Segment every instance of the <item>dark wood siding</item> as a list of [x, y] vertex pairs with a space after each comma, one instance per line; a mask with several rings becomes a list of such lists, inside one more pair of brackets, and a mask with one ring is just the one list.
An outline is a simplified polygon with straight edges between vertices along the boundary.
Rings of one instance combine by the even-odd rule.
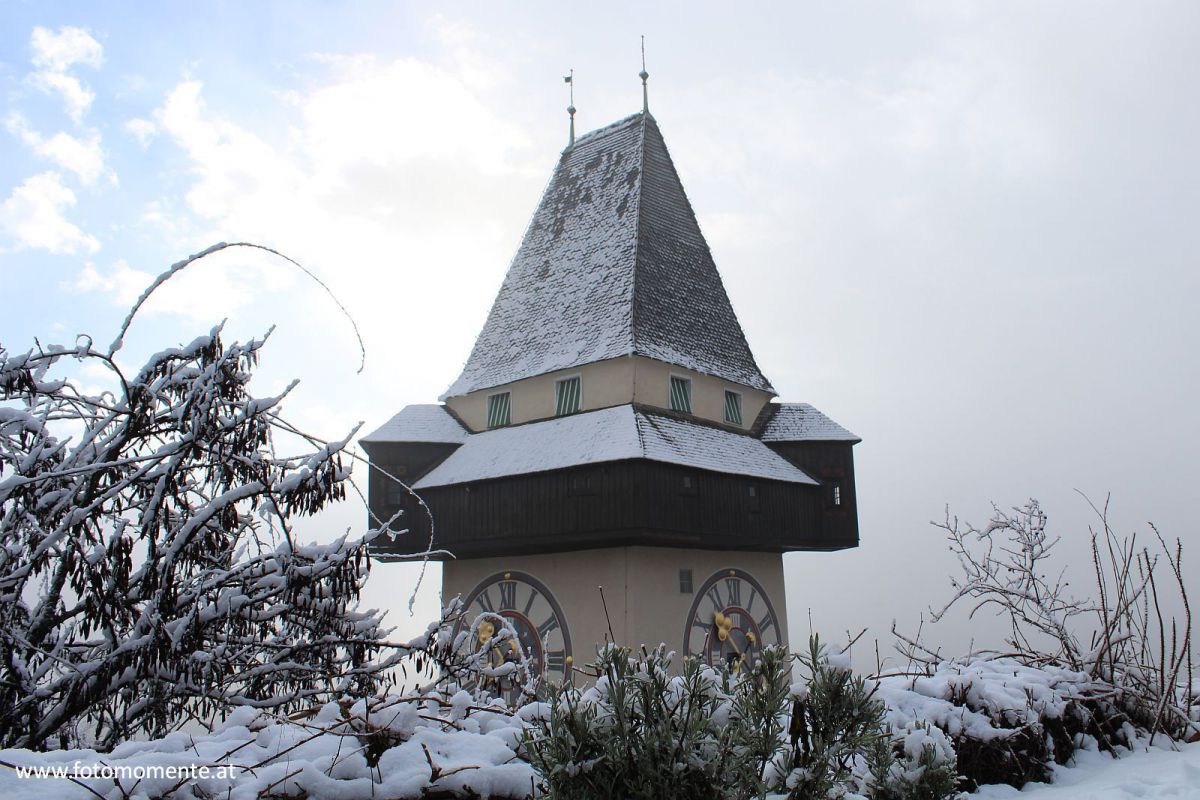
[[[848, 442], [770, 442], [770, 447], [811, 476], [821, 481], [824, 488], [821, 509], [823, 534], [831, 539], [859, 544], [859, 533], [853, 455], [853, 444]], [[831, 487], [835, 481], [841, 488], [841, 504], [836, 506], [831, 503]]]
[[368, 496], [370, 511], [368, 518], [368, 529], [378, 529], [381, 520], [388, 521], [402, 506], [406, 512], [402, 527], [410, 527], [415, 512], [420, 511], [420, 517], [426, 516], [418, 504], [405, 497], [407, 493], [397, 487], [388, 475], [394, 476], [407, 485], [413, 484], [447, 458], [459, 446], [455, 444], [429, 443], [365, 443], [361, 444], [368, 453], [372, 467], [368, 479]]
[[[858, 525], [839, 524], [853, 514], [851, 504], [832, 522], [827, 509], [824, 487], [749, 478], [636, 459], [424, 490], [420, 495], [432, 511], [436, 527], [434, 546], [462, 557], [560, 551], [634, 544], [775, 552], [812, 549], [829, 550], [855, 546]], [[404, 507], [412, 535], [378, 545], [379, 556], [402, 556], [423, 550], [429, 543], [429, 525], [416, 503], [409, 498]], [[380, 505], [375, 513], [390, 516], [396, 509]], [[372, 493], [372, 503], [383, 496]]]

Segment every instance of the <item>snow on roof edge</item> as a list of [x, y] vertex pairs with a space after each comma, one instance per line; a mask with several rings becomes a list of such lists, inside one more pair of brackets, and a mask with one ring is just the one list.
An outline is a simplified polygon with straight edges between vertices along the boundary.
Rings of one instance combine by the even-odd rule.
[[544, 472], [593, 464], [640, 459], [753, 478], [812, 485], [817, 481], [751, 435], [733, 432], [722, 428], [643, 411], [627, 404], [583, 413], [469, 434], [463, 445], [412, 486], [417, 490]]
[[862, 441], [861, 437], [846, 429], [810, 404], [804, 403], [778, 403], [775, 411], [763, 428], [760, 439], [765, 442], [810, 441], [840, 441], [856, 443]]
[[427, 443], [447, 443], [462, 444], [470, 434], [445, 406], [437, 404], [413, 404], [404, 407], [378, 428], [366, 435], [359, 438], [359, 443], [400, 442]]

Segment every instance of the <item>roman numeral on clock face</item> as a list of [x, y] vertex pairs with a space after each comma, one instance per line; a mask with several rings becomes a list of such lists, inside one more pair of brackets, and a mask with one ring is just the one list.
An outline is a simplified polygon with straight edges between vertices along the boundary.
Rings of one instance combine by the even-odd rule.
[[517, 583], [514, 581], [501, 581], [499, 584], [500, 598], [500, 608], [508, 610], [512, 610], [516, 608]]
[[765, 633], [768, 630], [776, 626], [776, 622], [773, 614], [769, 612], [757, 621], [757, 626], [760, 631]]
[[555, 650], [546, 653], [546, 669], [549, 671], [556, 671], [561, 672], [565, 670], [565, 650]]
[[724, 604], [722, 600], [719, 586], [713, 586], [706, 594], [715, 611], [719, 612], [724, 610]]
[[553, 614], [538, 626], [538, 633], [540, 638], [544, 639], [551, 632], [557, 629], [560, 626], [557, 619]]
[[741, 606], [741, 581], [737, 578], [727, 578], [725, 581], [728, 598], [727, 605], [734, 606]]
[[491, 613], [495, 611], [495, 609], [490, 594], [490, 589], [485, 589], [476, 596], [475, 600], [475, 604], [479, 606], [483, 611]]

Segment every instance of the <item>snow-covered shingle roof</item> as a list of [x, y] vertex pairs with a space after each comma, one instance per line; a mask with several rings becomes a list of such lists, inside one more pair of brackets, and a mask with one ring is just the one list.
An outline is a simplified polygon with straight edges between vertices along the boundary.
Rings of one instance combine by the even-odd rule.
[[532, 423], [471, 434], [463, 445], [413, 486], [417, 490], [440, 486], [560, 469], [588, 464], [633, 459], [646, 459], [725, 473], [797, 483], [815, 484], [812, 478], [753, 437], [661, 415], [647, 413], [626, 405]]
[[761, 436], [762, 441], [843, 441], [856, 442], [861, 441], [860, 437], [844, 428], [811, 405], [802, 403], [781, 403], [763, 429]]
[[630, 354], [639, 354], [758, 389], [773, 391], [754, 359], [653, 116], [638, 114], [580, 138], [561, 157], [460, 377], [444, 394], [451, 397], [537, 375]]
[[469, 433], [441, 404], [418, 404], [406, 406], [379, 428], [367, 435], [360, 438], [359, 442], [397, 442], [448, 443], [459, 444], [465, 441]]

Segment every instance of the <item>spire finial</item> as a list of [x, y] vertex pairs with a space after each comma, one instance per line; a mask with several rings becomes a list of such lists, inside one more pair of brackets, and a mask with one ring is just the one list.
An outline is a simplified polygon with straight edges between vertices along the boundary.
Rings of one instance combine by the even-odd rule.
[[574, 118], [576, 111], [573, 100], [573, 69], [571, 69], [568, 75], [564, 77], [564, 82], [569, 85], [569, 104], [567, 109], [570, 119], [570, 125], [568, 149], [574, 146], [575, 140], [575, 131]]
[[643, 114], [649, 115], [648, 102], [648, 95], [647, 82], [649, 75], [646, 70], [645, 57], [645, 38], [642, 34], [641, 39], [642, 71], [639, 74], [643, 84]]

